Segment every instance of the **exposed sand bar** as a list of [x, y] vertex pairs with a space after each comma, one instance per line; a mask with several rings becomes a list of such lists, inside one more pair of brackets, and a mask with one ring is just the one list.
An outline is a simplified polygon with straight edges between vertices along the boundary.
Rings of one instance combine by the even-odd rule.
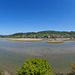
[[69, 38], [56, 38], [54, 39], [49, 39], [45, 42], [50, 43], [64, 43], [62, 42], [67, 41], [71, 39]]
[[64, 41], [66, 41], [70, 40], [70, 38], [56, 38]]
[[37, 41], [42, 41], [44, 39], [38, 38], [8, 38], [5, 40], [16, 41], [24, 41], [28, 42]]
[[75, 40], [75, 38], [70, 39], [73, 40]]

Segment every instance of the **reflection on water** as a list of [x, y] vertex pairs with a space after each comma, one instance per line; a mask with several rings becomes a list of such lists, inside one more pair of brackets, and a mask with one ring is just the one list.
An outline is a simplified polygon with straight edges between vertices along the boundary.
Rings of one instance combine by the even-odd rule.
[[69, 70], [69, 62], [71, 61], [75, 61], [75, 41], [67, 41], [63, 43], [58, 44], [54, 44], [46, 43], [44, 39], [44, 41], [32, 42], [24, 42], [8, 41], [4, 39], [0, 39], [0, 65], [3, 66], [3, 67], [11, 72], [15, 72], [16, 74], [16, 68], [18, 68], [24, 61], [26, 57], [31, 57], [38, 56], [39, 58], [44, 57], [46, 58], [48, 62], [52, 67], [53, 71], [56, 72], [56, 71], [59, 72], [59, 71], [62, 72], [68, 70]]

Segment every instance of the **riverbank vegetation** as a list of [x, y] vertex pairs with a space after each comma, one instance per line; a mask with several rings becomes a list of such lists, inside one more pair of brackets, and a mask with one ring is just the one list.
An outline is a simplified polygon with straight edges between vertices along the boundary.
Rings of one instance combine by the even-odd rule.
[[2, 75], [3, 71], [3, 70], [0, 66], [0, 75]]

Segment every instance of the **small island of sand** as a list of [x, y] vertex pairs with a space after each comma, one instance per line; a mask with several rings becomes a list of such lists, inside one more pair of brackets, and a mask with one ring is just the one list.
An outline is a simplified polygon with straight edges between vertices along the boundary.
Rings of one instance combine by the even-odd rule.
[[50, 43], [64, 43], [62, 42], [67, 41], [71, 39], [69, 38], [56, 38], [54, 39], [49, 39], [45, 42]]
[[38, 38], [8, 38], [5, 40], [16, 41], [24, 41], [28, 42], [37, 41], [42, 41], [44, 39]]

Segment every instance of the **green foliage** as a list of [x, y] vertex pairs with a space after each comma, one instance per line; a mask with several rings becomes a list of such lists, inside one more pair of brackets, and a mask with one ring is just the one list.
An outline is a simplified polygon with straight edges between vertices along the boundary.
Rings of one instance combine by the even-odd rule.
[[75, 63], [70, 62], [71, 69], [71, 73], [73, 73], [73, 75], [75, 75]]
[[45, 58], [39, 59], [36, 57], [34, 59], [32, 58], [28, 58], [30, 57], [26, 58], [26, 60], [21, 66], [18, 70], [17, 68], [17, 75], [53, 75], [53, 73], [51, 71], [51, 66], [46, 62], [48, 61], [43, 59]]
[[1, 75], [1, 74], [3, 71], [4, 70], [0, 67], [0, 75]]

